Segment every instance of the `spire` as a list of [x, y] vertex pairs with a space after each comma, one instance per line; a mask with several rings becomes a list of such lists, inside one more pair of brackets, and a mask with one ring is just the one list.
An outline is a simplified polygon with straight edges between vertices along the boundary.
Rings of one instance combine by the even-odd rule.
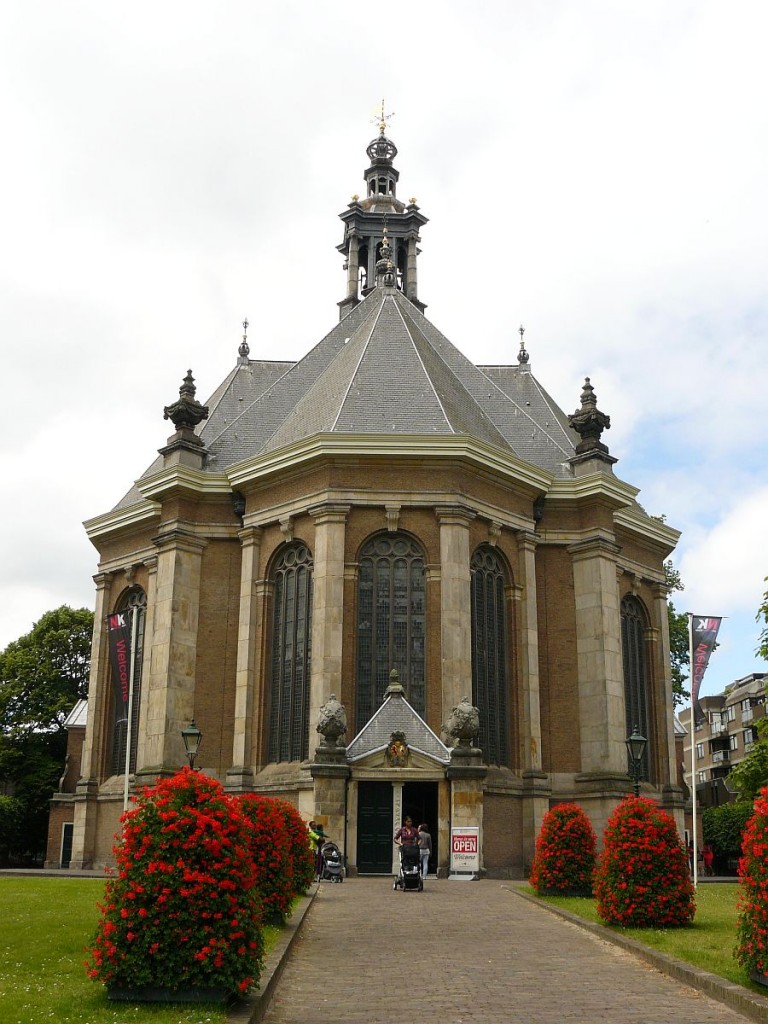
[[518, 363], [521, 369], [530, 370], [530, 368], [527, 364], [529, 363], [529, 355], [526, 350], [524, 341], [525, 327], [521, 324], [518, 330], [520, 337], [520, 346], [518, 354]]
[[247, 331], [249, 324], [247, 317], [243, 320], [243, 338], [238, 350], [239, 357], [238, 362], [241, 365], [247, 365], [249, 361], [249, 346], [247, 340]]
[[171, 419], [178, 432], [187, 429], [192, 430], [203, 420], [208, 418], [208, 408], [197, 401], [195, 397], [196, 391], [191, 369], [189, 369], [179, 390], [179, 400], [164, 409], [164, 419]]
[[[337, 248], [345, 258], [344, 267], [347, 274], [347, 295], [339, 304], [341, 318], [378, 284], [397, 288], [422, 311], [427, 307], [418, 300], [417, 277], [417, 259], [420, 227], [427, 222], [413, 199], [406, 205], [397, 198], [398, 171], [393, 164], [398, 149], [386, 135], [387, 123], [393, 114], [386, 114], [383, 100], [375, 120], [380, 131], [365, 149], [370, 163], [364, 174], [366, 193], [364, 198], [354, 195], [346, 210], [340, 216], [345, 226], [344, 240]], [[383, 260], [391, 263], [391, 267], [379, 267]], [[388, 254], [381, 251], [386, 243], [389, 248]]]

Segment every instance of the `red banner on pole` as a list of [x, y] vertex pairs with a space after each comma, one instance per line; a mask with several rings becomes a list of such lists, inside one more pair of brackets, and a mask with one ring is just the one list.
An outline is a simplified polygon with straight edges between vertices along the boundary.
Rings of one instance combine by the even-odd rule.
[[705, 716], [699, 702], [700, 687], [710, 656], [716, 645], [716, 640], [722, 617], [712, 617], [700, 616], [691, 614], [691, 697], [696, 722], [703, 720]]
[[112, 669], [112, 676], [118, 720], [122, 718], [127, 720], [130, 694], [131, 631], [132, 610], [127, 610], [111, 614], [107, 617], [108, 627], [110, 661]]

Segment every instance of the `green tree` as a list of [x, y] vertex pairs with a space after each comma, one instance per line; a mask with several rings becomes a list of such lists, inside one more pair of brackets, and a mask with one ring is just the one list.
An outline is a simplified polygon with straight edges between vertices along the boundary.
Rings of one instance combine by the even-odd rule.
[[[753, 803], [762, 788], [768, 785], [768, 718], [763, 717], [756, 722], [758, 738], [750, 752], [729, 774], [729, 781], [739, 794], [739, 799]], [[764, 624], [758, 638], [757, 655], [768, 662], [768, 588], [756, 615], [756, 621]], [[764, 582], [768, 583], [768, 576]]]
[[4, 856], [16, 860], [37, 858], [45, 849], [48, 815], [48, 802], [62, 772], [66, 748], [66, 731], [62, 724], [78, 699], [86, 696], [94, 613], [86, 609], [73, 609], [66, 605], [44, 614], [30, 632], [9, 644], [0, 654], [0, 791], [13, 796], [17, 812], [13, 828], [9, 831]]
[[741, 801], [705, 808], [702, 813], [703, 842], [710, 845], [714, 854], [717, 868], [716, 873], [722, 874], [727, 872], [729, 860], [736, 860], [741, 856], [742, 836], [747, 823], [752, 814], [752, 804]]
[[[689, 674], [690, 651], [688, 617], [686, 613], [676, 611], [671, 599], [668, 603], [668, 613], [672, 686], [675, 706], [683, 705], [690, 697], [690, 693], [684, 686]], [[680, 574], [671, 561], [670, 559], [664, 563], [666, 585], [670, 594], [684, 589]]]

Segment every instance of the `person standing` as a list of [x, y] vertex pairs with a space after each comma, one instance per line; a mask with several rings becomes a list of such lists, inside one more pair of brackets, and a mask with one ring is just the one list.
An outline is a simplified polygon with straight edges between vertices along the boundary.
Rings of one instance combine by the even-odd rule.
[[408, 815], [404, 820], [403, 825], [395, 832], [394, 839], [395, 844], [400, 847], [407, 845], [417, 845], [418, 833], [413, 824], [412, 818]]
[[420, 852], [421, 862], [421, 874], [423, 879], [427, 878], [429, 861], [432, 851], [432, 842], [427, 823], [419, 825], [417, 841]]

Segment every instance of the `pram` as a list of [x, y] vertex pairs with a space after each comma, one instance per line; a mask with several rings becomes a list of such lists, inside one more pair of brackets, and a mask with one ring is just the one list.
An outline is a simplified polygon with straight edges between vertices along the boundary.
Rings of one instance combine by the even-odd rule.
[[405, 844], [400, 847], [400, 865], [399, 872], [393, 883], [393, 889], [423, 891], [423, 882], [421, 874], [421, 863], [420, 850], [416, 844]]
[[339, 883], [344, 882], [344, 873], [341, 853], [339, 847], [331, 841], [326, 841], [321, 848], [322, 866], [321, 879]]

